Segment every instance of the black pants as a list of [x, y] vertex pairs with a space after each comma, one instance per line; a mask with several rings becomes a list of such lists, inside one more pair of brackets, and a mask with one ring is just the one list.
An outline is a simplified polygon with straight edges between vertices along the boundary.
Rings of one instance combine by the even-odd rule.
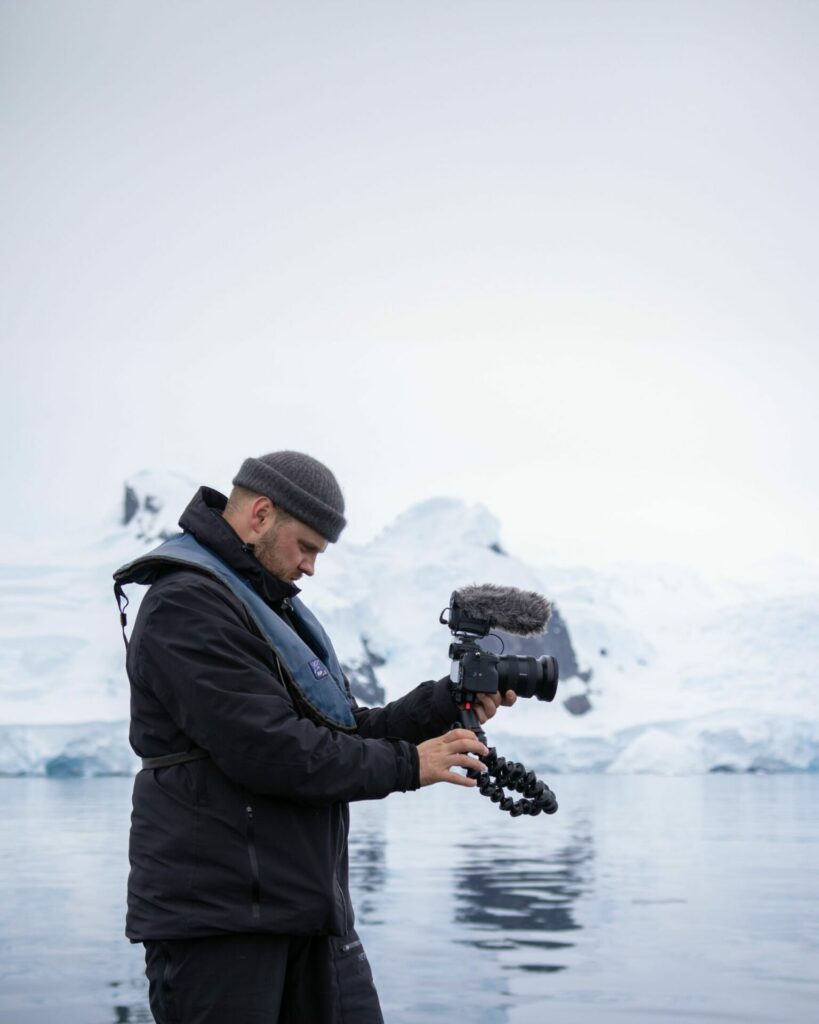
[[231, 935], [193, 939], [145, 942], [150, 1005], [156, 1024], [384, 1024], [369, 964], [358, 936], [353, 932], [343, 938], [330, 936], [300, 937], [269, 935]]

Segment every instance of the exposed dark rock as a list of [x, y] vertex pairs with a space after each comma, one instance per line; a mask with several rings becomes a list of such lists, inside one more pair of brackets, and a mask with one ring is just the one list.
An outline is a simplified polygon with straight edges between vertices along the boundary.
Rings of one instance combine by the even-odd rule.
[[124, 503], [122, 525], [127, 526], [136, 514], [139, 508], [139, 502], [136, 493], [131, 487], [126, 484], [125, 489]]
[[350, 682], [351, 689], [356, 700], [369, 706], [376, 705], [381, 705], [385, 703], [386, 694], [384, 689], [379, 683], [372, 667], [366, 663], [355, 665], [342, 663], [342, 668]]
[[158, 527], [157, 519], [162, 511], [163, 506], [162, 499], [153, 494], [145, 494], [142, 498], [132, 486], [126, 484], [124, 497], [122, 523], [125, 527], [131, 524], [136, 539], [150, 542], [166, 540], [175, 535], [176, 530]]
[[369, 638], [362, 636], [361, 641], [364, 654], [363, 658], [342, 663], [342, 669], [349, 680], [351, 689], [355, 698], [362, 703], [371, 706], [384, 704], [386, 700], [386, 693], [383, 686], [379, 683], [374, 669], [386, 665], [386, 660], [369, 647]]
[[361, 639], [362, 645], [372, 667], [375, 668], [384, 666], [386, 663], [386, 659], [371, 649], [369, 645], [369, 638], [362, 635]]
[[588, 696], [584, 694], [569, 697], [562, 702], [569, 712], [574, 715], [582, 715], [591, 710], [592, 706]]
[[494, 542], [487, 546], [492, 551], [504, 557], [508, 557], [508, 554], [502, 547], [498, 542]]

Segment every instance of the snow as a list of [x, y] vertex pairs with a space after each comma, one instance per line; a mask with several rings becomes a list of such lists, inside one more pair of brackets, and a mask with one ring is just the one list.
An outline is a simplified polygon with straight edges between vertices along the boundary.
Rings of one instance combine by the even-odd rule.
[[[819, 662], [819, 580], [809, 568], [791, 563], [783, 567], [779, 584], [706, 580], [672, 565], [606, 569], [554, 565], [539, 568], [526, 561], [526, 553], [504, 554], [500, 524], [485, 507], [442, 496], [410, 507], [366, 546], [340, 542], [319, 559], [316, 578], [304, 581], [303, 597], [325, 624], [344, 662], [367, 661], [366, 645], [386, 662], [376, 673], [390, 700], [422, 680], [448, 675], [449, 631], [437, 621], [455, 587], [488, 582], [542, 592], [558, 606], [584, 678], [562, 679], [554, 704], [520, 700], [514, 710], [501, 712], [487, 730], [501, 752], [550, 771], [647, 772], [677, 774], [715, 770], [750, 771], [819, 770], [819, 704], [816, 666]], [[74, 537], [31, 545], [5, 541], [0, 569], [0, 774], [93, 774], [134, 771], [137, 763], [127, 744], [128, 693], [123, 644], [110, 576], [114, 569], [177, 530], [176, 520], [198, 485], [180, 474], [145, 470], [126, 480], [124, 503]], [[573, 716], [562, 703], [569, 695], [588, 696], [592, 710]], [[138, 606], [140, 588], [130, 587], [129, 622]]]

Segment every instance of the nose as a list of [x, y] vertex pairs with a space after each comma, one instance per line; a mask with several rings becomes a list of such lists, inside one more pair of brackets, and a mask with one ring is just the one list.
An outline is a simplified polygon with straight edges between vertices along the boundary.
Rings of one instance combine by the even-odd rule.
[[315, 568], [315, 555], [308, 555], [303, 558], [299, 564], [299, 570], [304, 574], [311, 578], [314, 574]]

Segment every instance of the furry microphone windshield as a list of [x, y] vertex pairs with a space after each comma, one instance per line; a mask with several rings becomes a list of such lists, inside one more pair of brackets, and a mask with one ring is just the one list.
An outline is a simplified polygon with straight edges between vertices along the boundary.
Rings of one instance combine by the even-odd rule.
[[496, 627], [516, 635], [531, 636], [544, 632], [551, 613], [551, 605], [543, 596], [534, 592], [490, 584], [467, 586], [453, 592], [451, 603], [470, 619], [487, 621], [489, 627]]

